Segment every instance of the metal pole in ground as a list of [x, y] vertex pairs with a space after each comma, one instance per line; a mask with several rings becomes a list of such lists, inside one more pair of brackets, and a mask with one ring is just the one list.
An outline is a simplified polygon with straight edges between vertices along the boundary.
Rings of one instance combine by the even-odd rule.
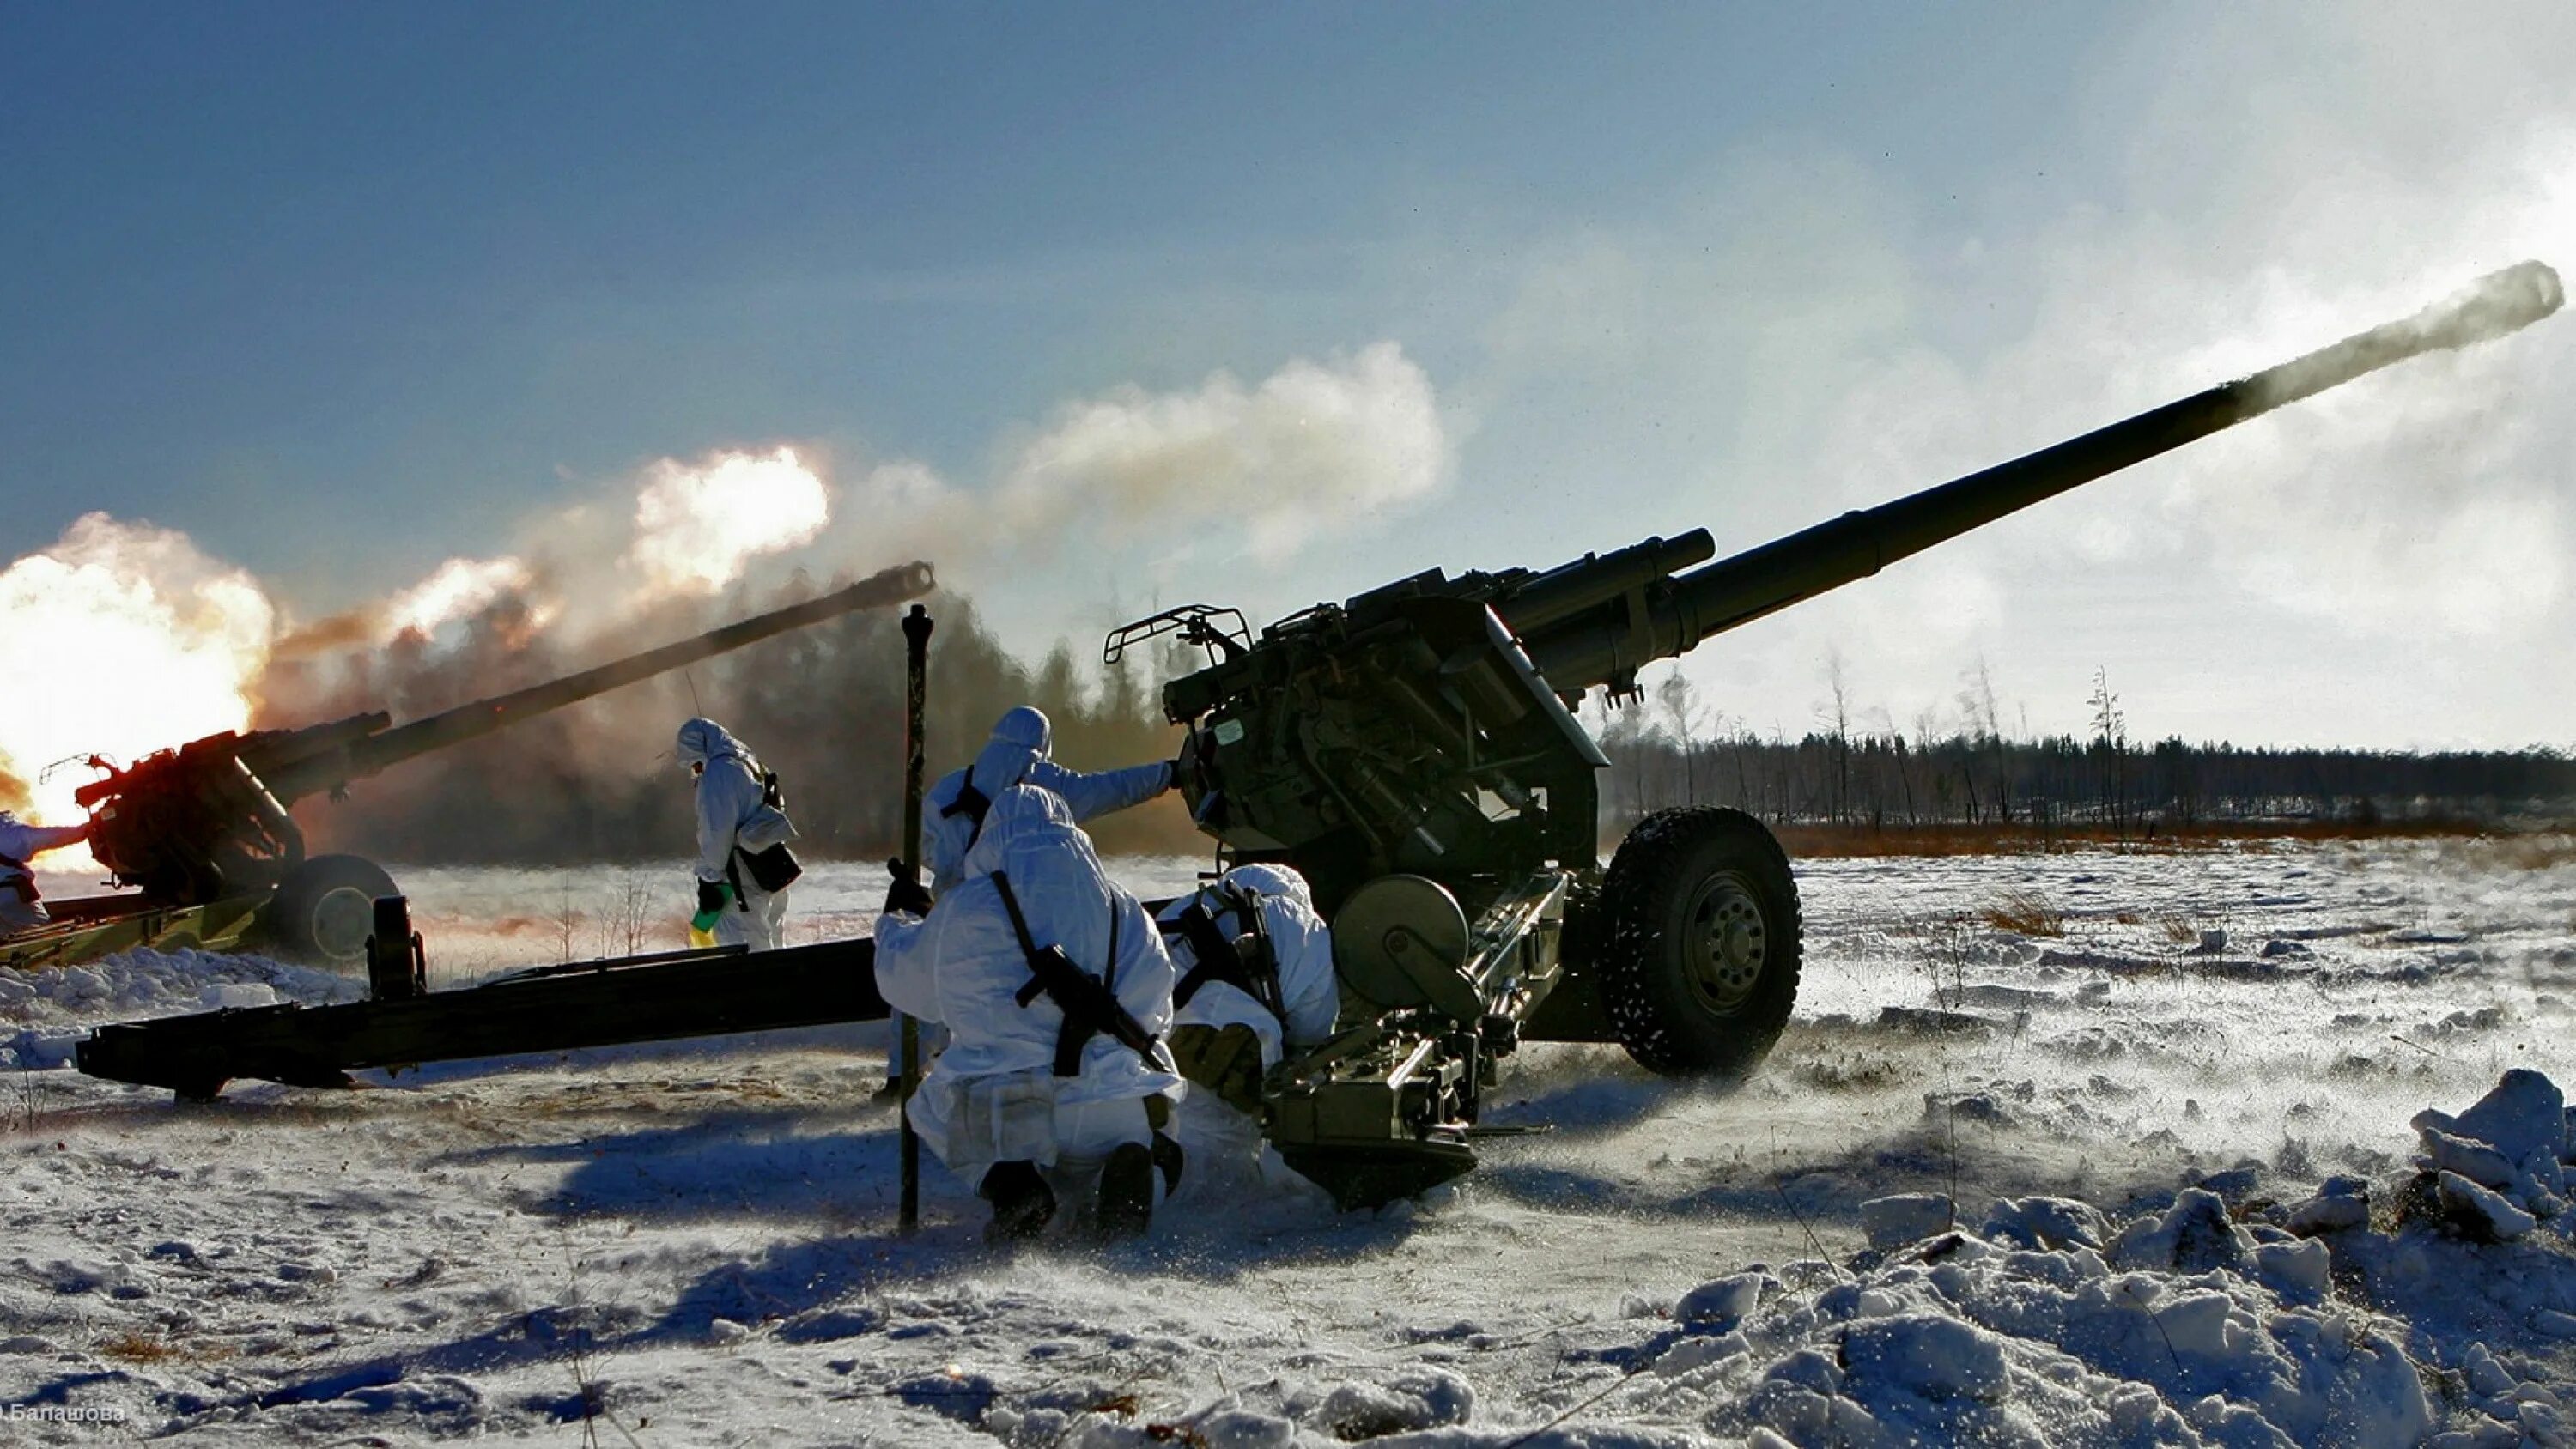
[[[926, 648], [934, 625], [924, 606], [916, 602], [903, 620], [907, 659], [904, 855], [907, 872], [918, 882], [923, 867], [922, 816], [925, 782]], [[909, 1234], [917, 1230], [919, 1217], [920, 1143], [910, 1121], [909, 1102], [921, 1076], [919, 1028], [909, 1015], [899, 1017], [897, 1087], [900, 1105], [900, 1161], [899, 1232]]]

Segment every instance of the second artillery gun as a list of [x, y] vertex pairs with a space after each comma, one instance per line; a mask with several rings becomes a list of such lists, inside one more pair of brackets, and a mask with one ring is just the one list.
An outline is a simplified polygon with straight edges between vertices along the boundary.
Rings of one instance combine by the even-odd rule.
[[1425, 572], [1281, 619], [1252, 638], [1238, 611], [1191, 604], [1114, 630], [1103, 657], [1165, 635], [1206, 648], [1209, 665], [1163, 686], [1164, 713], [1190, 733], [1183, 790], [1197, 820], [1231, 862], [1285, 862], [1305, 873], [1331, 926], [1344, 1003], [1338, 1034], [1273, 1071], [1263, 1093], [1267, 1134], [1288, 1161], [1351, 1207], [1404, 1197], [1469, 1169], [1480, 1103], [1498, 1059], [1526, 1039], [1614, 1042], [1656, 1073], [1737, 1078], [1761, 1062], [1789, 1019], [1801, 971], [1801, 907], [1784, 852], [1760, 821], [1734, 810], [1687, 807], [1650, 814], [1599, 864], [1596, 774], [1608, 761], [1568, 708], [1594, 687], [1632, 695], [1640, 668], [2057, 494], [2410, 356], [2501, 337], [2557, 310], [2563, 297], [2555, 272], [2527, 261], [2417, 315], [2032, 454], [1720, 560], [1705, 529], [1538, 571]]
[[398, 893], [381, 866], [353, 854], [310, 855], [288, 807], [317, 793], [338, 797], [351, 782], [639, 681], [855, 610], [898, 604], [933, 588], [931, 566], [916, 562], [891, 568], [828, 594], [527, 689], [458, 707], [398, 726], [381, 711], [302, 728], [221, 733], [150, 754], [126, 767], [93, 757], [102, 777], [79, 787], [74, 798], [92, 816], [90, 851], [129, 894], [50, 902], [55, 924], [0, 941], [0, 966], [43, 966], [82, 960], [134, 946], [228, 948], [242, 943], [346, 970], [364, 961], [375, 899]]

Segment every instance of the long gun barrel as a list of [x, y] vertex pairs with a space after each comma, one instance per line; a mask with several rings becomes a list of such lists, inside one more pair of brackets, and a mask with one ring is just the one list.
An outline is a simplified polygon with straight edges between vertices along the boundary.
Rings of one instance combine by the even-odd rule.
[[1604, 752], [1568, 708], [1590, 686], [1633, 691], [1638, 668], [2086, 482], [2409, 356], [2502, 336], [2559, 308], [2559, 278], [2530, 262], [2494, 275], [2443, 306], [2071, 441], [1720, 561], [1708, 531], [1653, 538], [1544, 569], [1417, 573], [1274, 620], [1255, 638], [1220, 626], [1233, 611], [1188, 604], [1113, 631], [1103, 654], [1171, 632], [1207, 649], [1207, 664], [1164, 684], [1164, 714], [1189, 730], [1177, 780], [1194, 820], [1231, 862], [1285, 863], [1303, 873], [1331, 930], [1341, 1010], [1335, 1035], [1280, 1062], [1263, 1081], [1264, 1133], [1292, 1166], [1352, 1207], [1415, 1193], [1470, 1167], [1480, 1094], [1496, 1084], [1495, 1063], [1524, 1040], [1617, 1041], [1652, 1072], [1738, 1079], [1761, 1060], [1792, 1014], [1802, 956], [1797, 886], [1776, 839], [1745, 812], [1693, 807], [1650, 813], [1601, 864]]
[[530, 718], [768, 638], [864, 608], [896, 604], [929, 592], [934, 585], [931, 565], [917, 561], [886, 570], [829, 594], [524, 690], [472, 703], [393, 728], [330, 743], [318, 751], [285, 753], [283, 758], [248, 762], [278, 800], [285, 803], [371, 775], [400, 762], [506, 728]]
[[1648, 590], [1641, 613], [1613, 601], [1547, 622], [1513, 620], [1541, 674], [1561, 693], [1628, 681], [1642, 664], [1684, 653], [1708, 638], [1882, 570], [1886, 565], [2068, 490], [2407, 358], [2503, 337], [2558, 310], [2564, 297], [2557, 273], [2539, 261], [2527, 261], [2488, 275], [2440, 304], [2258, 373], [2226, 383], [2079, 437], [1872, 509], [1852, 513], [1671, 579], [1670, 584]]

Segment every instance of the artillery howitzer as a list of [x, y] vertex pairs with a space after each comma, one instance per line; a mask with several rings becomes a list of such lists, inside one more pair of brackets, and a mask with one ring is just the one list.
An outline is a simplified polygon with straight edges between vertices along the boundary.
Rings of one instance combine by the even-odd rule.
[[[1568, 708], [1591, 688], [1632, 692], [1639, 668], [2063, 491], [2409, 356], [2502, 336], [2558, 309], [2561, 287], [2548, 267], [2525, 262], [2424, 313], [2047, 449], [1719, 561], [1704, 530], [1538, 571], [1424, 573], [1277, 621], [1254, 638], [1235, 610], [1185, 605], [1113, 631], [1105, 657], [1163, 635], [1205, 647], [1210, 665], [1164, 685], [1164, 711], [1190, 734], [1181, 788], [1197, 820], [1234, 862], [1285, 861], [1307, 874], [1332, 928], [1344, 1004], [1335, 1036], [1274, 1068], [1264, 1085], [1265, 1131], [1289, 1162], [1352, 1207], [1404, 1197], [1469, 1170], [1483, 1091], [1521, 1040], [1614, 1041], [1658, 1073], [1734, 1078], [1758, 1066], [1790, 1016], [1800, 973], [1799, 899], [1782, 850], [1754, 818], [1728, 809], [1665, 810], [1637, 824], [1604, 867], [1599, 861], [1596, 772], [1606, 761]], [[308, 1008], [285, 1005], [103, 1027], [78, 1049], [85, 1073], [210, 1097], [233, 1077], [332, 1086], [351, 1069], [881, 1018], [870, 940], [831, 941], [743, 958], [731, 947], [542, 967], [475, 988], [423, 994], [402, 901], [384, 900], [369, 964], [376, 1000]], [[371, 741], [403, 734], [332, 726], [279, 774], [302, 791], [354, 777]]]
[[1738, 1078], [1761, 1062], [1789, 1018], [1801, 968], [1800, 903], [1782, 848], [1751, 815], [1696, 807], [1647, 815], [1600, 866], [1595, 772], [1608, 763], [1567, 707], [1595, 687], [1630, 696], [1640, 668], [2069, 489], [2410, 356], [2503, 336], [2557, 309], [2561, 284], [2548, 266], [2526, 261], [2423, 313], [2035, 453], [1715, 562], [1709, 532], [1655, 539], [1544, 571], [1426, 572], [1286, 617], [1251, 638], [1238, 612], [1189, 604], [1113, 631], [1104, 658], [1165, 634], [1206, 648], [1209, 666], [1163, 686], [1165, 715], [1190, 731], [1183, 790], [1198, 822], [1233, 862], [1285, 862], [1306, 873], [1332, 929], [1344, 1003], [1339, 1033], [1272, 1072], [1264, 1093], [1268, 1135], [1287, 1160], [1352, 1206], [1402, 1197], [1468, 1170], [1481, 1092], [1494, 1081], [1494, 1061], [1525, 1039], [1615, 1042], [1656, 1073]]
[[56, 924], [0, 943], [0, 965], [35, 966], [81, 959], [132, 946], [187, 944], [220, 949], [256, 939], [270, 948], [346, 969], [364, 958], [374, 898], [397, 894], [393, 880], [375, 863], [350, 855], [309, 856], [287, 807], [316, 793], [339, 797], [350, 783], [416, 757], [471, 740], [635, 682], [859, 609], [899, 603], [932, 589], [929, 565], [912, 562], [820, 597], [540, 685], [396, 726], [380, 711], [297, 729], [220, 733], [152, 754], [124, 768], [93, 757], [103, 777], [79, 787], [74, 798], [92, 817], [91, 852], [120, 885], [138, 888], [137, 894], [55, 902]]

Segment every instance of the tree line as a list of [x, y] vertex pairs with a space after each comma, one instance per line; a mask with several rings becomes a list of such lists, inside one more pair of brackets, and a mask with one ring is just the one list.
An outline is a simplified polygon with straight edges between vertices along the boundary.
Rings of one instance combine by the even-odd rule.
[[1681, 805], [1729, 805], [1778, 824], [1881, 829], [1952, 825], [2105, 830], [2124, 835], [2251, 821], [2327, 821], [2363, 826], [2403, 822], [2497, 823], [2576, 816], [2576, 759], [2556, 749], [2418, 752], [2194, 744], [2174, 736], [2150, 743], [2130, 740], [2117, 696], [2101, 673], [2095, 678], [2089, 734], [2009, 736], [1997, 725], [1991, 689], [1980, 668], [1961, 697], [1965, 722], [1941, 730], [1927, 717], [1916, 731], [1858, 726], [1838, 669], [1828, 671], [1830, 697], [1818, 726], [1797, 737], [1758, 735], [1742, 723], [1703, 717], [1678, 671], [1644, 699], [1612, 713], [1599, 733], [1611, 766], [1604, 779], [1605, 829], [1620, 829], [1649, 811]]

